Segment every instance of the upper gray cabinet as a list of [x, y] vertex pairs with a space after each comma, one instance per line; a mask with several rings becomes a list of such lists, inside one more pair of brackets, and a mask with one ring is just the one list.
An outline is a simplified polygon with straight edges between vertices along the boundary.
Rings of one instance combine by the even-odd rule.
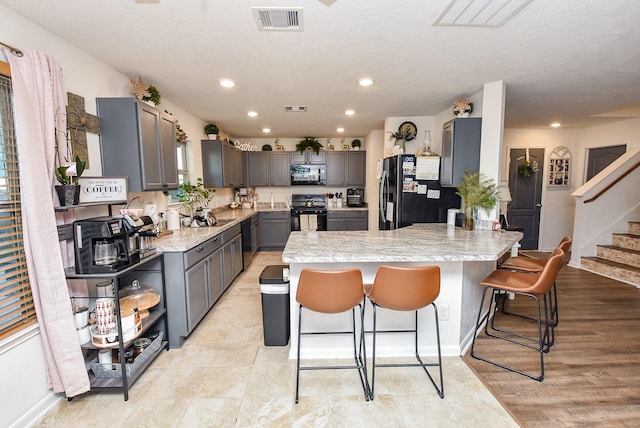
[[206, 187], [232, 187], [236, 188], [245, 186], [244, 158], [244, 152], [238, 149], [231, 144], [218, 140], [202, 140], [201, 144], [203, 171], [203, 182]]
[[103, 176], [128, 176], [129, 191], [137, 192], [142, 191], [173, 190], [178, 188], [175, 118], [155, 108], [132, 97], [125, 98], [97, 98], [97, 112], [101, 122], [100, 144]]
[[247, 169], [246, 167], [247, 186], [290, 186], [289, 163], [289, 152], [275, 152], [265, 151], [263, 152], [247, 152]]
[[327, 182], [326, 186], [365, 186], [366, 182], [366, 151], [326, 151]]
[[316, 153], [312, 150], [306, 150], [303, 152], [291, 152], [290, 156], [291, 164], [324, 164], [326, 161], [325, 152], [321, 151], [318, 153]]
[[471, 173], [479, 172], [481, 133], [481, 118], [458, 118], [445, 123], [443, 127], [441, 168], [441, 175], [440, 182], [441, 186], [454, 187], [458, 186], [463, 180], [463, 176], [466, 169], [470, 169]]

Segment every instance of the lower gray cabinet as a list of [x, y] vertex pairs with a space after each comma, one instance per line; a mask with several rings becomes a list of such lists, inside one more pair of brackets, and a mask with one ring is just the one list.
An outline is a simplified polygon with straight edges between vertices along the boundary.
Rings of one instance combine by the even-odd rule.
[[[185, 252], [165, 252], [164, 274], [165, 278], [167, 301], [168, 339], [170, 348], [179, 348], [235, 278], [242, 269], [242, 252], [240, 226], [238, 225], [221, 234], [214, 237]], [[230, 262], [229, 274], [225, 276], [225, 262]], [[226, 259], [224, 254], [228, 248], [231, 254]], [[229, 242], [224, 242], [225, 236]]]
[[329, 210], [327, 214], [327, 231], [349, 231], [368, 230], [368, 211], [360, 210], [353, 210], [333, 211]]
[[263, 211], [260, 219], [261, 239], [260, 248], [264, 250], [283, 250], [285, 246], [289, 236], [291, 228], [290, 211]]
[[223, 267], [222, 272], [222, 283], [225, 290], [243, 269], [242, 239], [241, 234], [241, 226], [239, 224], [226, 231], [222, 235], [222, 263]]

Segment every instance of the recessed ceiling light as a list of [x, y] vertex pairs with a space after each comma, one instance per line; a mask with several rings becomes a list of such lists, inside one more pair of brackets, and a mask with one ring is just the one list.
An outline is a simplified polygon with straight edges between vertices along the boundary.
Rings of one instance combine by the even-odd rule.
[[344, 128], [340, 127], [341, 128], [337, 128], [337, 132], [341, 133], [344, 132]]
[[551, 127], [556, 128], [560, 127], [561, 125], [562, 124], [558, 122], [554, 122], [550, 124]]
[[369, 86], [373, 84], [374, 80], [371, 78], [362, 78], [358, 80], [358, 84], [361, 86]]
[[257, 117], [258, 115], [258, 113], [254, 111], [248, 111], [247, 114], [248, 116], [253, 117]]
[[236, 84], [233, 80], [224, 78], [226, 79], [220, 79], [219, 81], [220, 85], [226, 88], [231, 88], [236, 86]]
[[347, 109], [349, 110], [345, 110], [345, 115], [350, 116], [355, 114], [355, 111], [351, 109]]
[[264, 133], [270, 133], [271, 131], [271, 129], [269, 128], [263, 128], [262, 131]]

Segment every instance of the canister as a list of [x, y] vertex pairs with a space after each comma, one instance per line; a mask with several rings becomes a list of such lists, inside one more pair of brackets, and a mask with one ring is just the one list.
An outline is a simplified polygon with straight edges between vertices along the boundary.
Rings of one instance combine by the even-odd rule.
[[460, 211], [459, 209], [454, 209], [450, 208], [452, 209], [448, 209], [447, 214], [447, 224], [453, 226], [455, 226], [456, 219], [456, 215], [461, 212]]

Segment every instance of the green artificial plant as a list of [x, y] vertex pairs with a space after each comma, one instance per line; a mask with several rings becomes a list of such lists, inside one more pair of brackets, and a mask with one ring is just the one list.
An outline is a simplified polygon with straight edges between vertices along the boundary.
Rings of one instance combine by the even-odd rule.
[[302, 153], [308, 148], [312, 149], [317, 155], [323, 147], [321, 143], [314, 137], [305, 137], [303, 140], [296, 144], [296, 151]]

